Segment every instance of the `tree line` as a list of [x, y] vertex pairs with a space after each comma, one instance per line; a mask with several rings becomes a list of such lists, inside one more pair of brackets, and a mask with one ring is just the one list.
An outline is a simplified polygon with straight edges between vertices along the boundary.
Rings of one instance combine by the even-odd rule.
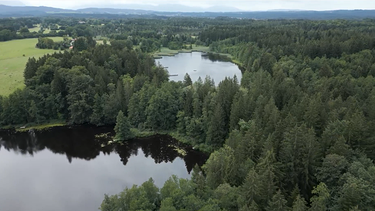
[[46, 49], [63, 50], [68, 49], [75, 44], [71, 42], [74, 42], [67, 37], [65, 36], [63, 37], [63, 41], [58, 42], [52, 41], [54, 40], [46, 37], [40, 37], [39, 36], [38, 41], [35, 47], [42, 49]]
[[[63, 18], [29, 18], [6, 18], [0, 19], [0, 41], [7, 41], [17, 39], [35, 38], [58, 37], [68, 36], [75, 37], [80, 37], [84, 36], [89, 37], [93, 36], [91, 26], [86, 24], [80, 24], [81, 19]], [[30, 32], [31, 28], [39, 27], [39, 31]], [[45, 32], [49, 29], [48, 33]]]
[[[183, 18], [149, 18], [151, 19], [141, 18], [111, 19], [79, 18], [55, 17], [47, 17], [43, 18], [28, 18], [0, 19], [0, 41], [6, 41], [16, 39], [64, 36], [75, 37], [95, 37], [106, 40], [129, 40], [134, 46], [138, 46], [144, 52], [153, 52], [158, 51], [162, 47], [178, 50], [185, 48], [189, 48], [193, 44], [203, 45], [197, 38], [199, 32], [208, 25], [214, 23], [210, 19], [181, 17]], [[41, 28], [38, 32], [30, 32], [30, 29], [38, 26]], [[51, 30], [47, 33], [44, 33], [46, 29]]]

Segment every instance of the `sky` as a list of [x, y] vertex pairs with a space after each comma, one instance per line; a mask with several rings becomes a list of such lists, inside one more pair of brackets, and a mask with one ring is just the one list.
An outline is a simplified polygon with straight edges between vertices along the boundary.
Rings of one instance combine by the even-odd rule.
[[182, 4], [182, 5], [206, 8], [213, 6], [226, 6], [235, 7], [241, 10], [252, 11], [277, 10], [280, 9], [309, 10], [326, 10], [349, 9], [375, 9], [375, 0], [316, 0], [312, 1], [302, 0], [192, 0], [186, 1], [178, 0], [174, 1], [170, 0], [105, 0], [107, 1], [99, 0], [46, 0], [21, 0], [25, 5], [40, 6], [48, 6], [71, 9], [94, 6], [106, 7], [106, 6], [122, 4], [144, 4], [149, 5], [172, 4]]

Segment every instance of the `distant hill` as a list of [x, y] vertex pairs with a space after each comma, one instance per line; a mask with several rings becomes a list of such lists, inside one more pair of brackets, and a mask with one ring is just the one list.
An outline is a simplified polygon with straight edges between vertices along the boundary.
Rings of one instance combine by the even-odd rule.
[[0, 0], [0, 5], [15, 6], [26, 6], [23, 2], [19, 1], [8, 1], [10, 0], [6, 1]]
[[14, 16], [18, 17], [23, 16], [41, 16], [45, 15], [49, 13], [68, 12], [74, 12], [70, 10], [56, 8], [48, 7], [42, 7], [22, 6], [12, 6], [0, 5], [0, 16], [6, 17], [10, 17]]
[[163, 4], [155, 6], [153, 5], [149, 5], [129, 4], [98, 4], [93, 6], [91, 5], [90, 4], [90, 8], [112, 8], [130, 10], [137, 10], [137, 11], [141, 10], [159, 12], [235, 12], [242, 11], [234, 7], [218, 6], [217, 6], [205, 8], [187, 6], [179, 4]]
[[[226, 11], [235, 10], [231, 12], [221, 12], [225, 9], [221, 7], [214, 7], [203, 9], [199, 12], [190, 12], [190, 10], [195, 10], [194, 7], [190, 7], [179, 5], [170, 5], [163, 7], [163, 5], [155, 6], [146, 5], [143, 9], [135, 9], [130, 5], [118, 5], [117, 9], [109, 8], [89, 8], [72, 10], [48, 7], [18, 6], [10, 6], [0, 5], [0, 17], [14, 17], [37, 16], [60, 16], [78, 17], [82, 18], [87, 17], [93, 17], [98, 18], [103, 17], [110, 18], [133, 17], [147, 16], [150, 17], [179, 16], [202, 17], [220, 17], [224, 16], [234, 18], [261, 19], [311, 19], [315, 20], [328, 19], [354, 19], [375, 18], [375, 10], [347, 10], [325, 11], [274, 11], [269, 11], [249, 12], [239, 11], [235, 8], [226, 8]], [[179, 12], [164, 12], [164, 10], [169, 11], [174, 10]]]
[[205, 10], [208, 12], [238, 12], [243, 11], [239, 9], [234, 7], [220, 6], [212, 6], [214, 7], [210, 7]]

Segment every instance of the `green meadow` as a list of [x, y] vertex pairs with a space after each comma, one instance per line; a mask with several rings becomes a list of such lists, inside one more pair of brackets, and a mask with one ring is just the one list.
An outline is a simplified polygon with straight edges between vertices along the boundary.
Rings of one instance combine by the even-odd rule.
[[170, 48], [162, 47], [159, 52], [154, 53], [154, 57], [169, 56], [173, 56], [179, 53], [190, 53], [195, 51], [202, 52], [209, 52], [209, 47], [203, 46], [197, 46], [193, 45], [192, 47], [194, 48], [190, 49], [174, 50], [168, 49]]
[[39, 23], [37, 26], [33, 28], [29, 28], [29, 31], [32, 32], [38, 32], [42, 29], [41, 28]]
[[[29, 31], [32, 32], [38, 32], [42, 29], [41, 28], [40, 24], [38, 24], [33, 28], [29, 28]], [[43, 34], [47, 34], [51, 32], [51, 30], [49, 28], [45, 28]], [[56, 30], [57, 33], [59, 30]]]
[[[55, 50], [49, 49], [41, 49], [35, 48], [37, 41], [37, 37], [32, 39], [15, 40], [4, 42], [0, 42], [0, 95], [6, 96], [15, 91], [16, 89], [25, 87], [24, 86], [23, 72], [29, 57], [33, 57], [38, 58], [46, 54], [55, 52]], [[63, 37], [56, 37], [52, 38], [55, 41], [62, 41]]]

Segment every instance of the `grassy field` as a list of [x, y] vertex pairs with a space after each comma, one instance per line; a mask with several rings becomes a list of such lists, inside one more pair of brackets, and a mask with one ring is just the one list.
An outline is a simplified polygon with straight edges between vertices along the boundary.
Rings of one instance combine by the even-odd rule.
[[209, 51], [209, 47], [203, 46], [197, 46], [193, 45], [193, 49], [189, 50], [185, 49], [179, 50], [171, 50], [168, 48], [163, 47], [160, 51], [155, 53], [154, 55], [155, 57], [168, 56], [173, 56], [179, 53], [188, 53], [196, 51], [203, 52], [207, 52]]
[[[19, 88], [24, 88], [23, 72], [29, 57], [33, 57], [38, 58], [48, 53], [52, 53], [56, 50], [44, 49], [40, 49], [34, 48], [37, 42], [37, 38], [32, 39], [15, 40], [4, 42], [0, 42], [0, 95], [6, 96], [14, 91]], [[62, 41], [62, 37], [56, 37], [52, 38], [55, 41]]]
[[[38, 32], [42, 29], [41, 28], [40, 24], [37, 24], [36, 27], [32, 28], [29, 29], [30, 32]], [[43, 34], [47, 34], [50, 33], [51, 30], [48, 28], [46, 30], [45, 28]], [[58, 32], [61, 30], [56, 30], [56, 32]]]
[[29, 29], [30, 32], [39, 32], [41, 28], [39, 23], [36, 27], [32, 28]]

